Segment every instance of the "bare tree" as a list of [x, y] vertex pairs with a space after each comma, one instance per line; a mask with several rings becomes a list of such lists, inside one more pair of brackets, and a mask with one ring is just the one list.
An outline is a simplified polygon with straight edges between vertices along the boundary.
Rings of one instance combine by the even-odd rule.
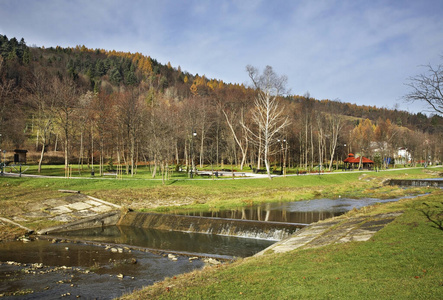
[[436, 67], [434, 67], [429, 64], [425, 67], [427, 67], [427, 72], [413, 77], [409, 78], [409, 83], [405, 84], [413, 89], [409, 94], [404, 96], [404, 100], [411, 102], [419, 101], [421, 102], [425, 102], [436, 112], [441, 115], [443, 115], [443, 64], [441, 64]]
[[146, 105], [140, 90], [132, 88], [130, 90], [120, 94], [117, 100], [117, 108], [119, 112], [119, 126], [122, 133], [122, 138], [124, 142], [123, 147], [126, 147], [128, 159], [124, 155], [123, 157], [126, 163], [126, 172], [131, 174], [133, 177], [135, 171], [137, 156], [137, 148], [139, 140], [140, 130], [142, 126], [143, 117], [146, 111]]
[[267, 65], [261, 76], [256, 68], [248, 65], [246, 69], [256, 89], [257, 93], [254, 104], [253, 119], [254, 123], [258, 126], [258, 133], [254, 132], [243, 123], [243, 125], [256, 143], [263, 143], [264, 160], [269, 179], [272, 179], [270, 171], [270, 165], [269, 158], [272, 147], [278, 142], [278, 135], [283, 129], [289, 125], [289, 118], [284, 113], [284, 108], [278, 101], [278, 96], [286, 92], [285, 87], [287, 80], [287, 76], [278, 76], [271, 67]]
[[68, 168], [69, 164], [70, 153], [69, 151], [70, 145], [70, 141], [72, 136], [72, 132], [74, 128], [74, 124], [76, 120], [74, 116], [75, 112], [78, 107], [78, 101], [79, 91], [75, 83], [72, 79], [68, 78], [58, 79], [60, 78], [54, 78], [52, 89], [55, 94], [56, 100], [55, 104], [57, 108], [57, 122], [56, 122], [63, 134], [64, 146], [65, 168]]
[[[169, 162], [172, 161], [176, 143], [175, 142], [176, 138], [174, 135], [174, 130], [176, 118], [175, 111], [170, 109], [170, 105], [166, 99], [158, 99], [156, 107], [152, 107], [149, 118], [149, 126], [145, 129], [147, 140], [145, 147], [149, 149], [152, 153], [156, 169], [158, 163], [160, 165], [162, 177], [162, 183], [165, 184], [165, 181], [169, 175]], [[153, 172], [153, 177], [156, 175]]]
[[242, 108], [239, 115], [237, 115], [235, 111], [231, 110], [230, 114], [230, 118], [224, 109], [222, 111], [226, 118], [227, 123], [232, 133], [232, 135], [235, 141], [239, 147], [242, 154], [241, 165], [240, 167], [242, 171], [246, 160], [248, 148], [248, 139], [246, 134], [243, 135], [244, 138], [241, 137], [239, 133], [237, 133], [234, 127], [234, 123], [238, 117], [239, 118], [241, 119], [237, 120], [238, 121], [243, 124], [244, 117], [243, 110]]
[[95, 97], [94, 92], [89, 91], [79, 97], [79, 113], [78, 117], [80, 134], [80, 146], [78, 162], [80, 169], [83, 169], [84, 149], [84, 138], [87, 124], [90, 123], [90, 119], [91, 111], [90, 107], [92, 102]]
[[29, 83], [29, 87], [32, 92], [30, 95], [30, 103], [36, 112], [34, 123], [37, 130], [37, 144], [41, 142], [41, 149], [38, 167], [38, 173], [40, 173], [45, 151], [49, 138], [49, 136], [53, 128], [55, 112], [55, 104], [56, 100], [53, 91], [48, 83], [48, 79], [47, 75], [41, 71], [35, 71], [33, 74], [33, 80]]
[[329, 171], [333, 170], [332, 169], [333, 160], [337, 147], [338, 139], [340, 134], [342, 130], [343, 124], [341, 116], [336, 113], [332, 113], [327, 119], [330, 138], [330, 158]]

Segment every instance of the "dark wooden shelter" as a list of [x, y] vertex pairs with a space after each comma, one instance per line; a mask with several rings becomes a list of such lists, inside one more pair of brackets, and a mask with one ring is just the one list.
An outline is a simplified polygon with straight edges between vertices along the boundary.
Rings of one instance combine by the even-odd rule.
[[21, 163], [26, 164], [27, 157], [26, 157], [28, 150], [16, 149], [14, 151], [14, 163]]

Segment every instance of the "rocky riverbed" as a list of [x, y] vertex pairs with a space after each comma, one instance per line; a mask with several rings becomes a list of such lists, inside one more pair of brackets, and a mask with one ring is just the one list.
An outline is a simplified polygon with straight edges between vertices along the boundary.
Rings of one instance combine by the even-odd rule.
[[27, 238], [17, 241], [0, 244], [0, 297], [20, 296], [20, 299], [57, 299], [62, 297], [92, 299], [112, 299], [158, 281], [203, 267], [206, 263], [200, 258], [160, 253], [156, 254], [127, 248], [110, 246], [106, 247], [57, 241], [36, 240], [32, 241]]

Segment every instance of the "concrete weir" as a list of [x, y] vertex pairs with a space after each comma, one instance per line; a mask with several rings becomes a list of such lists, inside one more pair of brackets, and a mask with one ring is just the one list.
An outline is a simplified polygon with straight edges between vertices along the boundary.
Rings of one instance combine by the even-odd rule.
[[400, 179], [402, 180], [396, 179], [391, 179], [388, 183], [388, 185], [409, 186], [420, 186], [439, 187], [443, 187], [443, 179], [418, 179], [406, 180]]
[[195, 216], [173, 215], [149, 213], [127, 212], [116, 225], [125, 226], [129, 226], [162, 230], [188, 232], [211, 234], [270, 240], [281, 240], [289, 236], [298, 230], [306, 226], [306, 224], [292, 223], [270, 222], [219, 218], [199, 217]]

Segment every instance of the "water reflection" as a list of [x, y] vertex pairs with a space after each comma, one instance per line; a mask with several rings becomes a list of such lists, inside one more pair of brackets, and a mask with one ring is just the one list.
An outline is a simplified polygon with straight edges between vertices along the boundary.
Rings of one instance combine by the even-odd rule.
[[174, 211], [171, 213], [192, 216], [225, 218], [263, 221], [283, 222], [294, 223], [303, 223], [308, 224], [329, 218], [341, 215], [354, 208], [358, 209], [362, 207], [379, 203], [398, 201], [400, 198], [381, 200], [383, 199], [368, 198], [358, 199], [341, 198], [339, 199], [317, 199], [306, 201], [285, 202], [273, 203], [265, 203], [260, 205], [248, 207], [243, 207], [236, 209], [214, 211]]

